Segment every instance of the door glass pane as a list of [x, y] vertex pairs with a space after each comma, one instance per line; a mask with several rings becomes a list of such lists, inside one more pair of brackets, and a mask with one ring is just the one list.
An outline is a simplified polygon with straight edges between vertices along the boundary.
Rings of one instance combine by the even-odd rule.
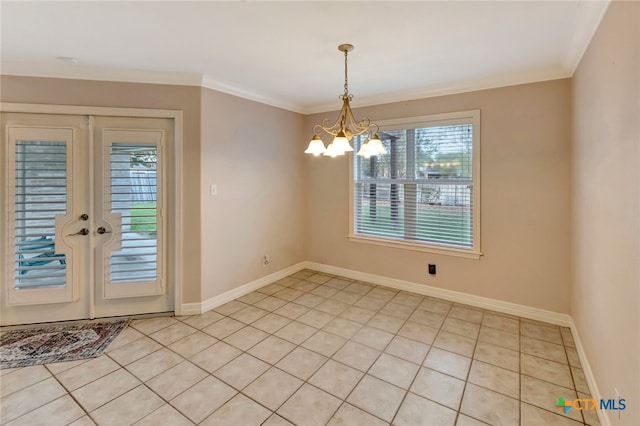
[[66, 255], [55, 252], [55, 215], [65, 215], [67, 208], [67, 148], [65, 142], [36, 141], [17, 141], [15, 147], [15, 249], [14, 254], [15, 268], [14, 285], [16, 289], [53, 288], [66, 286]]
[[154, 145], [129, 143], [112, 143], [110, 152], [111, 194], [111, 212], [120, 214], [122, 219], [122, 249], [111, 253], [110, 279], [111, 283], [125, 283], [153, 281], [157, 279], [157, 204], [157, 150]]

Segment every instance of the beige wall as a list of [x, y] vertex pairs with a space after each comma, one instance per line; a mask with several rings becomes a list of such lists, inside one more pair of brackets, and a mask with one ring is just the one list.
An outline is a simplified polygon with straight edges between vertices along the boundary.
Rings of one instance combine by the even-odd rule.
[[[304, 137], [302, 131], [302, 115], [203, 88], [202, 95], [201, 191], [201, 216], [203, 300], [207, 299], [306, 259], [306, 242], [304, 225], [305, 209], [304, 155], [297, 145]], [[266, 268], [262, 266], [262, 255], [269, 255], [272, 263]], [[218, 196], [210, 196], [210, 184], [217, 184]]]
[[200, 220], [200, 87], [193, 87], [77, 80], [1, 76], [0, 81], [0, 101], [5, 102], [115, 107], [145, 108], [183, 110], [183, 196], [185, 207], [183, 217], [184, 256], [183, 275], [183, 302], [197, 302], [201, 301]]
[[[308, 189], [309, 260], [322, 263], [540, 308], [563, 313], [569, 313], [570, 246], [569, 221], [570, 202], [570, 81], [565, 79], [363, 108], [354, 111], [357, 117], [367, 116], [373, 120], [379, 120], [475, 109], [481, 109], [481, 249], [484, 255], [480, 260], [476, 260], [390, 248], [348, 241], [348, 159], [307, 158]], [[336, 112], [305, 117], [305, 128], [310, 129], [324, 117], [335, 119]], [[437, 264], [438, 274], [431, 278], [426, 272], [428, 262]]]
[[627, 410], [620, 415], [609, 414], [612, 424], [640, 425], [640, 162], [640, 2], [612, 2], [573, 78], [574, 139], [572, 152], [573, 166], [573, 278], [571, 311], [602, 397], [615, 398], [614, 386], [627, 401]]

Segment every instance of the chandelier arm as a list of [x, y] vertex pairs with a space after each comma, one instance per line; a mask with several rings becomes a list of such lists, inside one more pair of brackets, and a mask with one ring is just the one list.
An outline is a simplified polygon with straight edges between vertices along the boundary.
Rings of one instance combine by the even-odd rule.
[[320, 136], [321, 132], [321, 131], [325, 131], [322, 125], [318, 124], [317, 124], [313, 127], [313, 131], [314, 135]]
[[362, 123], [355, 123], [355, 122], [350, 126], [352, 135], [355, 136], [361, 135], [365, 133], [369, 132], [370, 128], [368, 125], [362, 125]]
[[337, 122], [332, 125], [329, 125], [328, 120], [325, 119], [322, 125], [318, 124], [313, 127], [314, 134], [320, 135], [320, 132], [324, 132], [334, 137], [338, 134], [342, 127], [340, 121]]
[[358, 121], [356, 120], [348, 102], [347, 101], [345, 117], [347, 122], [347, 125], [350, 129], [353, 136], [360, 135], [370, 131], [371, 124], [369, 119], [365, 117]]
[[353, 126], [354, 130], [356, 130], [356, 134], [362, 134], [366, 132], [369, 132], [371, 128], [371, 124], [369, 119], [364, 117], [361, 121], [357, 122], [354, 119]]
[[345, 131], [349, 125], [349, 121], [348, 116], [350, 112], [350, 109], [348, 105], [348, 100], [343, 100], [343, 105], [334, 124], [330, 125], [329, 120], [325, 118], [322, 123], [322, 125], [317, 125], [314, 128], [314, 132], [317, 126], [318, 127], [325, 132], [335, 137], [340, 131]]

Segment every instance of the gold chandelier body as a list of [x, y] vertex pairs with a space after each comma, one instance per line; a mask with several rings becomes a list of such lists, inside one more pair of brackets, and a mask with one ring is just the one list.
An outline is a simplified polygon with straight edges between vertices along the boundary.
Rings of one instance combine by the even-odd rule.
[[[366, 117], [359, 120], [355, 118], [350, 106], [353, 95], [348, 93], [348, 54], [354, 47], [349, 44], [341, 44], [337, 49], [344, 53], [345, 59], [344, 76], [345, 74], [344, 93], [339, 97], [343, 102], [338, 118], [331, 126], [329, 119], [324, 119], [322, 123], [314, 126], [313, 130], [314, 134], [305, 153], [317, 156], [321, 155], [333, 157], [340, 156], [353, 150], [350, 142], [354, 136], [366, 135], [367, 139], [357, 154], [366, 158], [387, 153], [377, 134], [379, 129], [378, 125], [372, 123]], [[322, 131], [334, 137], [332, 141], [326, 148], [320, 136]]]

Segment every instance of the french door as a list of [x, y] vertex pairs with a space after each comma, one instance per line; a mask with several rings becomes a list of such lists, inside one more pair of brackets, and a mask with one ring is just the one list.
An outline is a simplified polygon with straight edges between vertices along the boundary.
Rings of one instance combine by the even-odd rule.
[[18, 324], [170, 311], [174, 309], [173, 292], [167, 279], [166, 250], [168, 241], [166, 209], [167, 197], [166, 149], [172, 143], [173, 125], [172, 119], [65, 115], [2, 113], [2, 179], [3, 201], [2, 324]]

